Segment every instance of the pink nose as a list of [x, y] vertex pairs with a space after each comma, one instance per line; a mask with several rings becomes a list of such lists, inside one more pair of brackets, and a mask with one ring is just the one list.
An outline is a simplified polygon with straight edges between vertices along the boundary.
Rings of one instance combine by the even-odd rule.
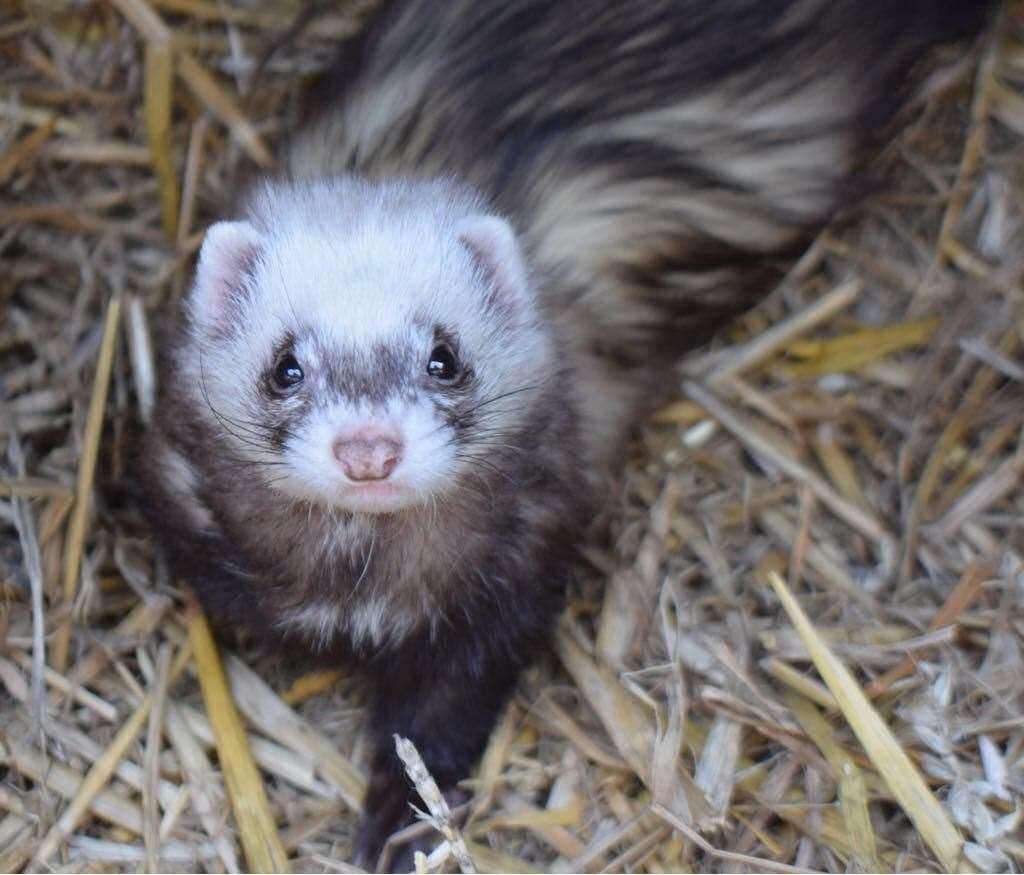
[[359, 482], [364, 481], [382, 480], [388, 478], [401, 459], [402, 444], [390, 435], [375, 431], [371, 432], [364, 431], [347, 438], [338, 438], [333, 445], [333, 453], [350, 480]]

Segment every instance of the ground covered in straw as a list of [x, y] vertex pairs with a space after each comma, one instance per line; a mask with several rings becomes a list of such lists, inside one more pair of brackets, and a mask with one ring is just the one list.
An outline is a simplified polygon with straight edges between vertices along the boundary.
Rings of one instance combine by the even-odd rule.
[[[469, 824], [431, 857], [430, 867], [468, 866], [507, 871], [1003, 870], [1024, 870], [1024, 535], [1024, 285], [1024, 4], [1010, 4], [970, 58], [946, 57], [880, 162], [893, 185], [823, 235], [770, 300], [687, 365], [677, 401], [644, 426], [610, 514], [612, 537], [589, 546], [586, 582], [574, 596], [554, 653], [525, 678], [472, 782]], [[163, 306], [181, 293], [204, 226], [293, 121], [302, 84], [365, 15], [366, 2], [343, 3], [257, 66], [291, 22], [296, 7], [189, 0], [115, 0], [93, 3], [0, 3], [0, 628], [0, 871], [223, 871], [289, 865], [295, 871], [345, 871], [364, 773], [360, 704], [344, 674], [296, 678], [250, 654], [225, 654], [222, 674], [207, 630], [158, 560], [134, 510], [128, 458], [152, 391], [150, 335]]]

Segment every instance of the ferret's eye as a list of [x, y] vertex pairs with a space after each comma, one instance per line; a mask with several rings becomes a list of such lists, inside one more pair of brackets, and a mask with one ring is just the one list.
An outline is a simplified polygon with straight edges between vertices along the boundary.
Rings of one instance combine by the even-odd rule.
[[287, 389], [296, 385], [302, 381], [304, 377], [303, 371], [296, 358], [290, 354], [286, 354], [280, 358], [274, 369], [273, 379], [278, 388], [283, 389]]
[[427, 372], [431, 377], [443, 381], [451, 381], [458, 375], [459, 367], [455, 355], [447, 345], [442, 344], [435, 347], [431, 353], [427, 365]]

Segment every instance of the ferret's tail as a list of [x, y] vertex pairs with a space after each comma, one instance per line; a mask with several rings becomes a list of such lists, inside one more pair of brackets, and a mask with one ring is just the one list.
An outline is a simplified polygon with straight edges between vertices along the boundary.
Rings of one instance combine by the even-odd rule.
[[[573, 119], [543, 157], [521, 172], [524, 182], [510, 190], [528, 199], [519, 207], [536, 262], [558, 278], [562, 322], [588, 358], [579, 383], [595, 455], [617, 445], [625, 427], [672, 386], [668, 368], [681, 354], [709, 340], [728, 321], [757, 302], [776, 285], [784, 269], [837, 211], [855, 202], [878, 181], [863, 163], [920, 81], [918, 66], [936, 45], [977, 34], [992, 3], [980, 2], [858, 0], [854, 2], [714, 2], [688, 4], [696, 14], [647, 24], [652, 42], [637, 42], [634, 66], [581, 78], [563, 92], [581, 99], [552, 99], [547, 124]], [[567, 55], [552, 70], [573, 69]], [[560, 87], [562, 72], [553, 72], [553, 87]]]
[[[581, 77], [566, 93], [600, 92], [575, 102], [553, 100], [548, 123], [568, 114], [574, 121], [542, 157], [521, 172], [529, 203], [520, 208], [539, 262], [560, 273], [566, 288], [573, 289], [571, 322], [590, 326], [594, 340], [624, 363], [662, 363], [703, 342], [732, 315], [752, 305], [771, 288], [781, 265], [800, 253], [812, 235], [838, 211], [869, 190], [874, 180], [862, 162], [912, 94], [919, 63], [935, 45], [976, 34], [992, 3], [937, 0], [897, 3], [881, 0], [742, 3], [720, 1], [689, 5], [702, 14], [675, 18], [662, 55], [650, 48], [649, 67], [638, 48], [634, 68], [589, 81]], [[652, 19], [650, 33], [664, 33]]]

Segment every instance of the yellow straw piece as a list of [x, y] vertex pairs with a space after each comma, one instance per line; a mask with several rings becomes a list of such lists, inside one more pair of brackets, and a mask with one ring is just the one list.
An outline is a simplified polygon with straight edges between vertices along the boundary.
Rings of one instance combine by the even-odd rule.
[[76, 593], [89, 513], [92, 488], [112, 367], [121, 306], [121, 296], [113, 296], [108, 305], [85, 429], [75, 492], [75, 504], [70, 522], [64, 555], [63, 588], [64, 602], [70, 613], [55, 634], [52, 661], [53, 668], [62, 674], [66, 668], [71, 631], [70, 609]]
[[151, 42], [146, 45], [145, 56], [145, 81], [144, 114], [146, 131], [151, 153], [152, 164], [158, 180], [163, 228], [169, 239], [173, 240], [176, 236], [178, 215], [178, 185], [171, 150], [170, 131], [174, 72], [172, 46], [167, 42]]
[[289, 873], [290, 869], [286, 853], [277, 831], [260, 774], [253, 760], [247, 736], [229, 690], [223, 667], [208, 622], [197, 606], [190, 610], [188, 626], [204, 701], [214, 732], [216, 746], [242, 846], [250, 871], [261, 873]]
[[309, 699], [326, 692], [333, 688], [346, 674], [342, 669], [327, 669], [308, 673], [297, 678], [286, 691], [281, 694], [281, 699], [287, 704], [293, 707]]
[[832, 652], [820, 637], [781, 577], [775, 572], [770, 572], [769, 580], [790, 619], [804, 643], [820, 675], [833, 694], [843, 715], [877, 770], [885, 780], [894, 797], [909, 817], [922, 838], [935, 854], [945, 872], [974, 872], [962, 855], [963, 840], [920, 774], [848, 670]]
[[920, 347], [928, 343], [938, 326], [939, 320], [935, 318], [859, 330], [839, 337], [823, 340], [801, 340], [790, 345], [785, 351], [791, 356], [803, 360], [787, 366], [787, 372], [794, 377], [806, 377], [837, 372], [855, 370], [904, 349]]

